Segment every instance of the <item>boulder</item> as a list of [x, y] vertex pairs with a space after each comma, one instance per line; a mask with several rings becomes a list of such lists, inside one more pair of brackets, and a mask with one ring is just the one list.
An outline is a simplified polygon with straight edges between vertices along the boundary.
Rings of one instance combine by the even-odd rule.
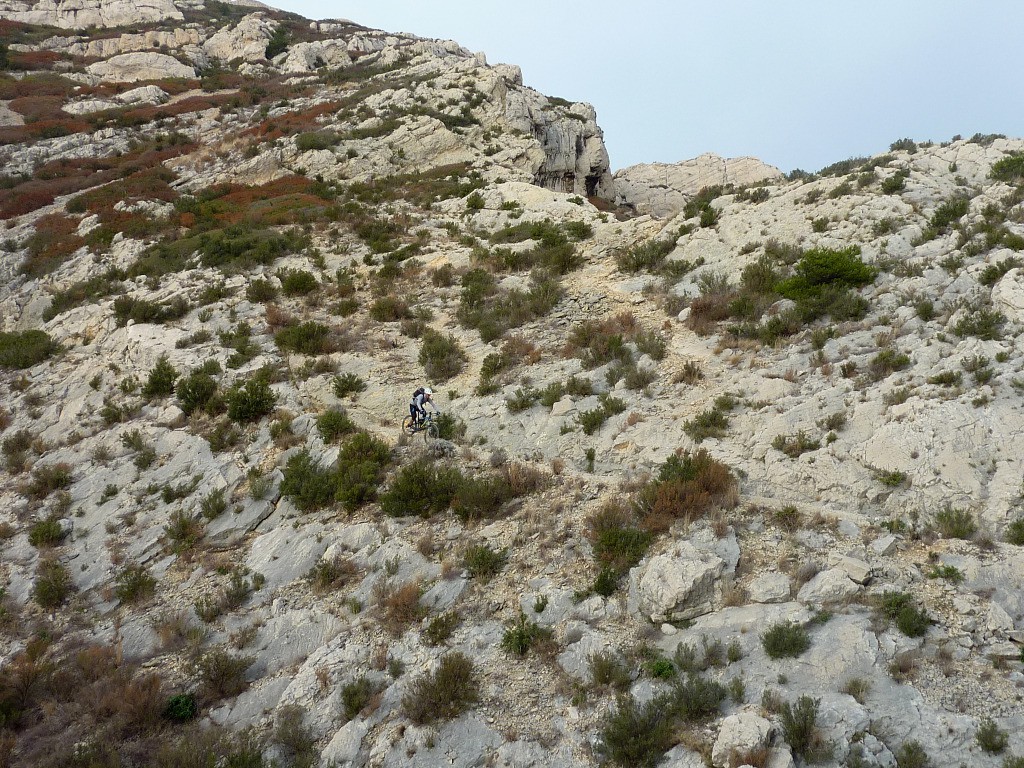
[[796, 597], [800, 602], [815, 605], [831, 604], [845, 601], [858, 593], [860, 587], [850, 579], [845, 570], [838, 567], [829, 569], [818, 574], [803, 586]]
[[197, 75], [193, 68], [166, 54], [150, 52], [138, 52], [118, 55], [106, 60], [90, 64], [86, 70], [104, 81], [113, 82], [131, 82], [172, 78], [194, 79]]
[[704, 187], [729, 184], [740, 186], [765, 181], [783, 180], [781, 170], [752, 157], [726, 159], [712, 153], [705, 153], [696, 158], [673, 164], [656, 163], [634, 165], [616, 172], [613, 181], [616, 203], [634, 207], [637, 211], [661, 217], [668, 217], [682, 211], [688, 201]]
[[238, 58], [251, 62], [265, 60], [267, 44], [273, 35], [277, 25], [272, 21], [264, 18], [262, 13], [254, 13], [244, 17], [233, 27], [221, 29], [207, 40], [203, 45], [203, 50], [208, 56], [225, 62]]
[[647, 565], [632, 569], [630, 576], [630, 610], [637, 610], [655, 622], [670, 620], [686, 620], [714, 611], [721, 599], [721, 579], [726, 563], [716, 555], [698, 550], [688, 542], [682, 542], [668, 552], [652, 558]]
[[790, 597], [791, 589], [791, 583], [789, 578], [786, 574], [774, 572], [759, 574], [747, 587], [747, 593], [750, 600], [757, 603], [778, 603], [787, 601]]
[[731, 768], [731, 766], [743, 764], [744, 758], [756, 750], [761, 750], [768, 746], [773, 728], [770, 721], [751, 712], [742, 712], [725, 718], [713, 747], [711, 761], [716, 768]]

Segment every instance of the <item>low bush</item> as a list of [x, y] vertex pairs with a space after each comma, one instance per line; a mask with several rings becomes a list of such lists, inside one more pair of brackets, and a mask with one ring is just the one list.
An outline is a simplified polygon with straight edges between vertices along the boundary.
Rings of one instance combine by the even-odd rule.
[[431, 646], [437, 646], [446, 643], [461, 622], [461, 616], [455, 611], [450, 611], [434, 617], [427, 625], [424, 629], [422, 635], [425, 642]]
[[724, 411], [713, 408], [702, 412], [685, 422], [683, 427], [684, 431], [695, 443], [699, 443], [706, 439], [713, 438], [721, 438], [726, 435], [729, 423], [729, 417]]
[[427, 608], [421, 604], [420, 600], [423, 594], [423, 586], [419, 580], [413, 580], [396, 588], [385, 582], [378, 582], [374, 592], [378, 602], [383, 611], [381, 622], [386, 629], [394, 636], [400, 636], [413, 624], [420, 622], [427, 615]]
[[1019, 546], [1024, 546], [1024, 517], [1019, 517], [1009, 524], [1006, 529], [1004, 534], [1004, 538], [1007, 543]]
[[265, 379], [260, 376], [249, 380], [242, 386], [236, 386], [229, 391], [226, 396], [227, 408], [227, 415], [233, 422], [245, 422], [257, 420], [267, 415], [273, 410], [277, 397]]
[[986, 753], [993, 754], [1000, 754], [1005, 751], [1009, 741], [1007, 733], [999, 728], [992, 718], [985, 718], [980, 722], [975, 736], [978, 744]]
[[190, 551], [202, 538], [205, 532], [199, 518], [181, 509], [177, 509], [171, 513], [169, 521], [164, 530], [165, 535], [168, 540], [172, 552], [179, 554]]
[[585, 434], [591, 435], [598, 431], [608, 418], [623, 412], [626, 408], [625, 401], [606, 393], [599, 397], [600, 403], [597, 408], [577, 413], [577, 421]]
[[365, 390], [367, 385], [363, 379], [354, 373], [349, 372], [338, 375], [334, 378], [332, 386], [335, 396], [339, 398], [343, 398], [349, 395], [353, 395]]
[[933, 764], [930, 758], [924, 748], [919, 742], [914, 740], [903, 743], [895, 753], [897, 768], [931, 768]]
[[190, 415], [198, 411], [204, 411], [213, 413], [223, 407], [221, 400], [215, 397], [218, 389], [217, 381], [207, 372], [201, 369], [196, 369], [178, 380], [175, 389], [179, 405], [186, 415]]
[[600, 730], [600, 740], [597, 747], [598, 754], [605, 760], [621, 768], [653, 768], [660, 763], [665, 752], [676, 743], [676, 723], [666, 695], [662, 694], [641, 704], [631, 697], [621, 700], [616, 708], [604, 717]]
[[212, 491], [203, 498], [200, 502], [200, 512], [203, 517], [210, 520], [217, 518], [226, 511], [228, 502], [225, 496], [225, 491], [222, 487]]
[[344, 409], [331, 409], [319, 415], [316, 420], [317, 429], [324, 441], [328, 443], [336, 442], [342, 437], [356, 431], [356, 427]]
[[114, 592], [119, 601], [123, 603], [135, 603], [150, 597], [155, 593], [156, 580], [142, 564], [127, 564], [115, 577], [116, 586]]
[[59, 520], [52, 518], [36, 522], [31, 528], [29, 534], [29, 542], [36, 547], [50, 547], [58, 545], [68, 535], [68, 531], [60, 524]]
[[467, 548], [463, 558], [463, 565], [472, 577], [487, 581], [501, 571], [507, 559], [507, 554], [505, 550], [496, 551], [485, 545], [475, 545]]
[[642, 559], [653, 540], [653, 535], [636, 524], [633, 514], [624, 503], [613, 501], [605, 504], [602, 508], [587, 519], [587, 536], [591, 543], [594, 556], [598, 562], [620, 573], [624, 573], [637, 564]]
[[357, 432], [345, 442], [340, 450], [337, 464], [335, 500], [344, 504], [347, 509], [353, 510], [375, 498], [384, 469], [390, 461], [391, 453], [389, 446], [384, 442], [366, 432]]
[[635, 245], [617, 254], [615, 260], [618, 271], [634, 273], [644, 270], [656, 273], [663, 265], [667, 256], [676, 248], [675, 240], [658, 240], [652, 239]]
[[1006, 318], [1003, 314], [992, 308], [982, 306], [968, 309], [953, 326], [952, 330], [954, 334], [961, 337], [972, 336], [981, 340], [998, 340], [1002, 338], [1002, 327], [1006, 322]]
[[654, 531], [666, 530], [674, 520], [682, 518], [688, 523], [706, 514], [713, 506], [735, 502], [735, 481], [728, 467], [712, 458], [706, 450], [701, 449], [695, 452], [674, 453], [660, 468], [658, 478], [645, 486], [638, 495], [636, 502], [642, 524], [646, 529]]
[[1011, 152], [993, 164], [990, 171], [990, 177], [995, 180], [1003, 181], [1009, 183], [1015, 183], [1024, 177], [1024, 152]]
[[792, 622], [785, 621], [771, 625], [761, 636], [762, 644], [766, 653], [770, 658], [797, 657], [806, 651], [810, 646], [810, 636], [805, 628]]
[[165, 705], [162, 713], [163, 717], [174, 722], [182, 723], [187, 722], [193, 719], [198, 715], [199, 709], [195, 696], [187, 693], [171, 695]]
[[245, 677], [245, 672], [255, 660], [253, 657], [237, 656], [222, 648], [214, 648], [205, 653], [195, 662], [194, 669], [200, 681], [204, 695], [209, 698], [215, 700], [237, 695], [248, 687]]
[[386, 492], [381, 495], [380, 502], [381, 511], [390, 516], [397, 517], [416, 515], [426, 518], [448, 508], [464, 481], [462, 474], [457, 469], [440, 466], [427, 459], [422, 458], [404, 466], [392, 480]]
[[626, 690], [632, 682], [630, 672], [614, 653], [608, 652], [595, 652], [589, 658], [591, 684], [598, 689], [621, 691]]
[[468, 361], [468, 357], [455, 337], [451, 335], [445, 336], [432, 329], [428, 328], [423, 331], [421, 348], [418, 359], [425, 371], [428, 378], [434, 381], [443, 382], [461, 373]]
[[521, 612], [516, 622], [512, 626], [507, 627], [501, 642], [501, 648], [509, 653], [520, 656], [524, 656], [536, 646], [547, 648], [553, 643], [553, 631], [528, 620]]
[[935, 514], [935, 524], [938, 531], [944, 538], [971, 539], [977, 531], [977, 523], [974, 515], [968, 510], [954, 508], [947, 504], [943, 509]]
[[779, 714], [784, 736], [794, 755], [799, 757], [810, 763], [825, 761], [831, 757], [833, 752], [833, 745], [825, 741], [816, 724], [820, 701], [806, 696], [801, 696], [794, 705], [787, 702], [782, 703]]
[[169, 396], [174, 393], [175, 382], [178, 378], [178, 373], [168, 359], [165, 353], [159, 357], [154, 367], [150, 372], [142, 391], [143, 396], [150, 399]]
[[329, 504], [334, 500], [337, 483], [335, 475], [332, 471], [322, 468], [306, 449], [289, 458], [284, 471], [284, 475], [280, 488], [282, 495], [286, 495], [299, 510], [306, 512], [313, 511]]
[[60, 349], [59, 345], [52, 341], [48, 334], [39, 330], [29, 330], [17, 332], [0, 332], [0, 368], [15, 369], [25, 369], [37, 365], [55, 353]]
[[460, 652], [452, 652], [442, 657], [436, 670], [414, 680], [402, 702], [403, 713], [413, 722], [420, 725], [456, 718], [480, 700], [480, 680], [471, 659]]
[[343, 685], [340, 691], [343, 718], [345, 722], [353, 720], [369, 705], [379, 691], [379, 687], [365, 675], [361, 676]]
[[39, 606], [46, 610], [54, 610], [64, 603], [73, 589], [73, 585], [69, 572], [57, 559], [46, 558], [39, 561], [36, 572], [36, 578], [32, 592], [33, 598]]
[[68, 487], [72, 481], [72, 474], [71, 465], [64, 463], [58, 463], [53, 465], [37, 466], [33, 469], [30, 481], [23, 489], [26, 496], [34, 500], [42, 500], [54, 492]]
[[395, 296], [385, 296], [378, 299], [370, 306], [369, 311], [370, 317], [379, 322], [397, 322], [403, 320], [411, 319], [415, 316], [412, 311], [404, 300]]
[[917, 606], [913, 596], [908, 593], [900, 592], [886, 592], [877, 599], [877, 612], [883, 619], [895, 622], [899, 630], [908, 637], [920, 637], [925, 635], [932, 622], [926, 612]]
[[319, 560], [307, 574], [306, 578], [310, 583], [314, 593], [323, 594], [342, 588], [358, 574], [359, 570], [355, 562], [348, 558], [337, 555], [332, 558]]
[[114, 315], [117, 325], [123, 327], [131, 320], [136, 323], [160, 324], [183, 317], [190, 309], [187, 301], [179, 296], [168, 304], [162, 304], [138, 298], [128, 295], [121, 295], [116, 298], [113, 304]]
[[306, 355], [313, 355], [324, 354], [336, 351], [340, 345], [336, 334], [329, 326], [312, 321], [286, 326], [275, 334], [275, 341], [280, 349]]
[[246, 289], [246, 298], [253, 303], [264, 303], [276, 300], [278, 296], [278, 289], [273, 282], [265, 278], [260, 278], [249, 283]]
[[318, 289], [320, 285], [313, 274], [307, 271], [299, 269], [283, 269], [278, 271], [277, 276], [282, 285], [282, 290], [285, 295], [290, 297], [306, 295]]
[[778, 435], [773, 439], [772, 447], [791, 458], [796, 458], [806, 452], [817, 450], [820, 448], [820, 442], [812, 439], [801, 430], [796, 435]]

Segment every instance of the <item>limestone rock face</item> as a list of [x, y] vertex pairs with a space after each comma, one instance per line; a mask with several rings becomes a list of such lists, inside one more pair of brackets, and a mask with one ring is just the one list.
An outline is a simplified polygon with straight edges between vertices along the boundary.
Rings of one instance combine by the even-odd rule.
[[712, 750], [712, 765], [721, 768], [738, 764], [732, 761], [733, 758], [741, 758], [756, 750], [768, 746], [772, 728], [770, 721], [751, 712], [742, 712], [725, 718]]
[[637, 211], [661, 217], [671, 216], [681, 211], [691, 197], [705, 187], [717, 185], [733, 184], [738, 186], [783, 178], [782, 171], [753, 157], [726, 159], [712, 153], [705, 153], [696, 158], [674, 164], [655, 163], [634, 165], [616, 172], [613, 181], [616, 202], [634, 207]]
[[201, 31], [193, 28], [180, 28], [172, 30], [150, 30], [139, 33], [126, 33], [119, 36], [92, 40], [82, 37], [53, 37], [43, 42], [40, 47], [45, 50], [65, 53], [76, 56], [107, 58], [123, 53], [142, 51], [152, 51], [159, 48], [178, 49], [199, 45], [203, 38]]
[[289, 47], [284, 61], [281, 65], [282, 71], [298, 73], [315, 71], [321, 67], [342, 68], [350, 66], [352, 61], [345, 41], [321, 41], [301, 42]]
[[24, 23], [45, 25], [65, 29], [105, 28], [169, 20], [183, 20], [184, 16], [171, 0], [41, 0], [37, 2], [20, 2], [16, 0], [6, 0], [0, 3], [0, 16]]
[[238, 58], [248, 61], [261, 61], [265, 59], [266, 47], [276, 28], [276, 24], [259, 13], [255, 13], [246, 16], [233, 27], [220, 30], [209, 38], [202, 46], [208, 56], [225, 62]]
[[714, 554], [700, 551], [688, 542], [682, 542], [667, 553], [655, 557], [644, 567], [634, 568], [630, 575], [630, 605], [655, 622], [671, 620], [688, 620], [714, 610], [721, 597], [720, 579], [726, 563]]
[[801, 602], [817, 605], [837, 603], [849, 598], [856, 594], [859, 590], [858, 585], [853, 582], [843, 568], [837, 567], [819, 573], [800, 589], [797, 598]]
[[150, 52], [137, 52], [118, 55], [104, 61], [94, 63], [87, 67], [88, 72], [107, 82], [131, 82], [169, 78], [196, 78], [195, 69], [184, 64], [170, 55]]

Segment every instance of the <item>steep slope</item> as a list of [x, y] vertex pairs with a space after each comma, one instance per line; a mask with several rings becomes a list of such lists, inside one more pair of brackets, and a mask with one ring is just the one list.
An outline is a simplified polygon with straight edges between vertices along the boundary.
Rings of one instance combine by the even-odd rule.
[[[78, 34], [68, 5], [8, 4], [0, 103], [2, 254], [0, 261], [0, 530], [4, 539], [0, 692], [0, 756], [13, 765], [412, 765], [652, 765], [788, 765], [814, 757], [826, 765], [964, 764], [994, 766], [1024, 749], [1020, 726], [1024, 466], [1013, 449], [1020, 432], [1024, 141], [987, 135], [935, 145], [898, 141], [887, 152], [788, 180], [764, 167], [741, 188], [732, 177], [668, 183], [659, 219], [614, 206], [617, 191], [593, 108], [531, 91], [514, 65], [492, 65], [456, 44], [222, 3], [179, 3], [119, 20], [98, 35]], [[410, 392], [425, 382], [438, 391], [440, 439], [401, 433]]]

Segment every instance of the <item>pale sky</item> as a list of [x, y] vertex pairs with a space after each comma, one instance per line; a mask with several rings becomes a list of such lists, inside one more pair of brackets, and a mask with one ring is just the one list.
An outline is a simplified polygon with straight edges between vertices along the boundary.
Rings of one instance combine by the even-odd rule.
[[365, 26], [457, 41], [470, 50], [486, 52], [488, 62], [520, 65], [525, 84], [545, 94], [594, 104], [614, 170], [640, 162], [678, 162], [710, 151], [726, 157], [752, 155], [788, 171], [798, 167], [810, 171], [852, 156], [878, 154], [899, 138], [941, 141], [978, 132], [1024, 137], [1024, 64], [1018, 43], [1024, 24], [1024, 3], [1014, 0], [857, 0], [679, 0], [675, 1], [489, 0], [275, 0], [270, 4], [312, 18], [347, 18]]

